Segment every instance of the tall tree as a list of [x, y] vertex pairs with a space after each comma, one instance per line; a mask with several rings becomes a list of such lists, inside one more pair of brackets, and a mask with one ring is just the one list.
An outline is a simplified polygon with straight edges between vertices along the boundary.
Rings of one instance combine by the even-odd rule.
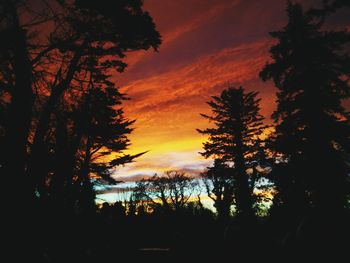
[[260, 145], [255, 142], [263, 132], [264, 127], [263, 122], [264, 118], [259, 112], [259, 103], [260, 99], [257, 99], [257, 92], [245, 92], [242, 87], [238, 88], [230, 87], [222, 92], [219, 96], [212, 96], [213, 100], [208, 103], [212, 110], [212, 116], [202, 114], [202, 116], [212, 122], [214, 127], [198, 131], [203, 134], [209, 135], [208, 141], [203, 144], [204, 152], [200, 153], [207, 158], [212, 157], [232, 167], [234, 182], [236, 183], [235, 188], [235, 201], [238, 214], [243, 218], [251, 219], [254, 215], [253, 207], [252, 190], [252, 181], [250, 169], [257, 165], [254, 161], [259, 151]]
[[88, 194], [93, 192], [91, 179], [98, 180], [102, 180], [106, 183], [110, 183], [114, 184], [118, 182], [111, 176], [116, 166], [123, 165], [132, 161], [144, 153], [132, 155], [122, 153], [131, 145], [128, 136], [132, 131], [131, 125], [136, 121], [126, 120], [123, 110], [120, 105], [125, 98], [114, 86], [110, 86], [103, 89], [100, 87], [96, 87], [91, 83], [92, 87], [84, 98], [81, 108], [75, 117], [81, 142], [79, 148], [75, 153], [78, 159], [77, 180], [81, 187], [82, 198], [80, 202], [89, 201], [93, 204], [94, 198], [84, 198], [84, 193]]
[[[56, 113], [62, 100], [69, 102], [70, 91], [74, 92], [76, 97], [85, 93], [90, 73], [92, 67], [96, 70], [104, 72], [103, 77], [106, 81], [114, 71], [122, 72], [126, 66], [122, 60], [127, 52], [136, 50], [153, 48], [156, 50], [161, 41], [160, 36], [149, 14], [143, 10], [142, 1], [101, 1], [97, 3], [90, 1], [50, 1], [40, 0], [31, 5], [30, 1], [18, 0], [6, 0], [0, 2], [0, 33], [2, 41], [0, 45], [1, 69], [0, 91], [1, 95], [1, 105], [4, 109], [5, 115], [1, 122], [1, 150], [8, 149], [1, 154], [1, 172], [10, 176], [4, 176], [8, 183], [22, 189], [17, 196], [24, 195], [19, 199], [28, 200], [33, 198], [35, 191], [38, 197], [46, 194], [47, 171], [43, 161], [47, 159], [49, 152], [47, 143], [51, 141], [55, 127]], [[95, 59], [91, 64], [91, 57]], [[32, 114], [34, 109], [36, 116]]]
[[260, 74], [263, 80], [272, 79], [277, 87], [278, 106], [273, 115], [276, 126], [273, 148], [280, 156], [279, 173], [275, 177], [280, 193], [281, 203], [295, 209], [307, 208], [313, 206], [323, 209], [342, 209], [348, 201], [349, 185], [347, 180], [349, 172], [348, 160], [350, 143], [349, 139], [350, 129], [349, 114], [342, 105], [342, 100], [350, 97], [349, 79], [350, 75], [350, 58], [343, 47], [350, 41], [350, 34], [345, 31], [334, 32], [322, 30], [322, 22], [316, 21], [304, 12], [300, 4], [294, 4], [289, 2], [287, 11], [288, 15], [288, 24], [280, 31], [269, 33], [278, 41], [270, 50], [272, 62], [266, 65]]
[[160, 37], [149, 14], [142, 9], [142, 1], [104, 1], [97, 3], [90, 1], [60, 1], [59, 10], [59, 20], [50, 35], [48, 43], [41, 48], [33, 60], [36, 67], [42, 69], [42, 65], [52, 60], [58, 61], [55, 66], [46, 71], [55, 76], [55, 81], [48, 81], [50, 95], [42, 107], [41, 115], [38, 119], [33, 137], [28, 173], [36, 179], [36, 186], [39, 193], [45, 194], [45, 171], [42, 170], [41, 161], [46, 153], [45, 142], [53, 112], [59, 101], [68, 91], [82, 82], [89, 83], [89, 74], [92, 65], [94, 69], [104, 72], [103, 78], [107, 81], [112, 71], [122, 72], [126, 66], [122, 60], [126, 52], [142, 49], [157, 48], [160, 43]]
[[30, 192], [30, 185], [25, 175], [25, 171], [27, 147], [27, 139], [29, 131], [31, 118], [31, 114], [34, 101], [34, 95], [32, 89], [33, 76], [28, 46], [28, 38], [26, 30], [21, 25], [21, 21], [17, 7], [17, 1], [6, 0], [0, 3], [0, 13], [1, 17], [0, 24], [0, 35], [2, 40], [0, 48], [1, 68], [1, 86], [0, 84], [1, 93], [6, 93], [5, 99], [6, 107], [6, 116], [4, 116], [4, 138], [2, 141], [1, 151], [7, 150], [2, 154], [1, 167], [1, 173], [5, 175], [4, 178], [6, 185], [16, 185], [18, 188], [18, 195], [22, 197], [24, 202], [31, 200], [34, 192]]

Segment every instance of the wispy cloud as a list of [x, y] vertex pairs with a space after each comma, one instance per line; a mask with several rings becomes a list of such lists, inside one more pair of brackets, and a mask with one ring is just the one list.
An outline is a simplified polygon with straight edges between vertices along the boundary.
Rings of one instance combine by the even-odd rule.
[[[206, 103], [213, 95], [217, 95], [230, 83], [236, 86], [242, 85], [248, 90], [260, 91], [262, 114], [269, 118], [275, 107], [275, 89], [271, 82], [263, 83], [257, 75], [270, 58], [268, 51], [273, 42], [267, 32], [277, 30], [285, 24], [287, 18], [285, 13], [286, 1], [268, 0], [261, 1], [249, 0], [161, 0], [145, 0], [145, 7], [154, 18], [156, 24], [164, 39], [159, 53], [142, 51], [128, 54], [127, 60], [129, 67], [125, 73], [114, 77], [122, 86], [122, 91], [127, 93], [131, 100], [126, 103], [124, 108], [128, 118], [137, 119], [134, 132], [130, 137], [132, 144], [130, 153], [149, 151], [134, 162], [116, 170], [114, 176], [125, 181], [133, 181], [172, 169], [177, 169], [195, 175], [209, 165], [212, 161], [204, 159], [198, 154], [206, 138], [196, 132], [196, 128], [208, 127], [207, 121], [200, 117], [199, 113], [208, 113], [209, 108]], [[332, 27], [343, 27], [350, 24], [350, 22], [344, 23], [347, 12], [333, 17]], [[308, 6], [321, 1], [315, 0], [299, 0]]]
[[[206, 101], [210, 100], [211, 96], [216, 95], [230, 83], [237, 86], [243, 85], [248, 89], [259, 90], [260, 86], [255, 84], [259, 82], [258, 73], [269, 58], [268, 51], [271, 41], [266, 39], [218, 51], [201, 57], [186, 66], [140, 80], [134, 81], [123, 87], [122, 91], [127, 93], [132, 99], [126, 103], [125, 108], [127, 116], [137, 119], [136, 129], [131, 137], [132, 145], [131, 149], [133, 153], [149, 150], [150, 152], [141, 157], [135, 162], [117, 170], [114, 175], [122, 180], [119, 176], [134, 178], [139, 178], [172, 169], [182, 170], [192, 174], [197, 173], [209, 165], [210, 161], [202, 159], [198, 153], [201, 149], [202, 143], [206, 139], [196, 132], [196, 128], [203, 128], [208, 125], [207, 121], [201, 117], [199, 113], [205, 113], [209, 111]], [[274, 98], [271, 85], [261, 85], [263, 102], [267, 105], [264, 112], [269, 115], [274, 104]]]
[[117, 169], [114, 176], [121, 180], [131, 181], [176, 168], [194, 176], [210, 165], [211, 161], [204, 159], [198, 154], [206, 138], [196, 132], [196, 128], [203, 128], [208, 125], [207, 121], [200, 117], [200, 113], [208, 113], [209, 109], [206, 103], [213, 95], [217, 95], [230, 83], [237, 86], [242, 85], [249, 90], [261, 90], [263, 114], [269, 117], [274, 106], [274, 90], [271, 83], [263, 84], [258, 77], [259, 72], [269, 58], [268, 49], [272, 42], [268, 37], [267, 30], [272, 25], [276, 26], [281, 20], [276, 10], [283, 10], [284, 4], [271, 0], [266, 0], [266, 4], [259, 1], [225, 0], [201, 0], [185, 1], [162, 0], [160, 5], [159, 0], [146, 0], [145, 7], [154, 18], [156, 24], [163, 37], [163, 42], [159, 53], [149, 52], [139, 52], [129, 55], [127, 59], [129, 66], [126, 73], [115, 77], [123, 84], [122, 89], [132, 99], [125, 104], [126, 115], [132, 119], [137, 119], [134, 132], [130, 137], [132, 144], [130, 152], [135, 153], [149, 150], [135, 162]]
[[[216, 95], [228, 83], [233, 83], [237, 85], [243, 85], [258, 79], [258, 74], [268, 59], [267, 51], [271, 42], [265, 39], [260, 41], [222, 50], [212, 54], [204, 56], [186, 66], [165, 73], [129, 83], [129, 84], [121, 89], [133, 99], [126, 104], [126, 110], [131, 115], [137, 117], [138, 121], [138, 127], [156, 127], [162, 130], [163, 126], [157, 126], [162, 123], [171, 129], [176, 128], [183, 127], [188, 119], [199, 120], [199, 112], [207, 107], [205, 103], [212, 95]], [[259, 87], [247, 86], [248, 89], [259, 89]]]
[[211, 165], [212, 161], [211, 160], [207, 160], [201, 157], [195, 149], [190, 151], [177, 151], [161, 152], [155, 153], [141, 159], [137, 162], [127, 165], [116, 170], [114, 174], [114, 178], [126, 182], [138, 181], [139, 180], [150, 177], [156, 173], [161, 174], [167, 171], [172, 170], [176, 170], [185, 172], [189, 176], [196, 176], [207, 167]]
[[[179, 38], [185, 34], [190, 32], [209, 23], [220, 15], [222, 12], [239, 4], [243, 0], [232, 0], [230, 1], [219, 1], [216, 3], [212, 2], [209, 8], [201, 10], [197, 13], [195, 13], [187, 19], [181, 20], [179, 18], [179, 23], [174, 27], [165, 28], [165, 29], [161, 31], [163, 40], [162, 44], [160, 48], [161, 51], [167, 47], [171, 43], [175, 41]], [[133, 67], [143, 60], [150, 57], [154, 55], [150, 52], [144, 51], [139, 51], [137, 52], [132, 52], [126, 57], [125, 61], [128, 65], [128, 71], [132, 71]]]
[[182, 35], [186, 33], [190, 32], [208, 23], [209, 23], [224, 11], [235, 6], [239, 4], [243, 0], [231, 0], [233, 1], [219, 2], [215, 5], [213, 5], [208, 9], [206, 9], [199, 13], [193, 15], [189, 21], [174, 28], [164, 34], [164, 43], [165, 45], [169, 43], [174, 41]]

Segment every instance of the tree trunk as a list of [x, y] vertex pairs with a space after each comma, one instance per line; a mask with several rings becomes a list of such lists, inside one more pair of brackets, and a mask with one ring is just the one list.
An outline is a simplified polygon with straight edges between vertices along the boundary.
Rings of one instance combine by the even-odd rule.
[[2, 150], [7, 150], [6, 158], [3, 169], [4, 169], [4, 180], [8, 181], [3, 185], [16, 186], [16, 196], [22, 202], [28, 202], [33, 199], [34, 193], [29, 180], [25, 175], [27, 159], [27, 151], [28, 135], [30, 127], [34, 97], [32, 90], [32, 70], [27, 49], [26, 36], [26, 32], [20, 28], [17, 12], [15, 7], [11, 1], [9, 1], [13, 25], [12, 31], [13, 33], [13, 41], [12, 45], [13, 53], [13, 71], [15, 78], [15, 84], [11, 93], [11, 102], [9, 107], [8, 120], [8, 126], [6, 127], [5, 142], [5, 146]]
[[[1, 146], [1, 150], [5, 151], [3, 165], [0, 169], [2, 180], [4, 201], [3, 218], [4, 226], [10, 231], [4, 231], [3, 239], [6, 240], [4, 249], [5, 255], [9, 253], [10, 259], [14, 262], [21, 262], [27, 260], [32, 261], [36, 256], [37, 251], [32, 250], [30, 244], [37, 244], [37, 236], [40, 236], [36, 222], [36, 213], [34, 203], [34, 190], [30, 181], [26, 174], [28, 136], [31, 122], [34, 97], [32, 90], [32, 68], [30, 63], [26, 38], [26, 33], [20, 26], [15, 1], [7, 1], [0, 4], [8, 6], [8, 15], [11, 25], [10, 31], [12, 39], [1, 39], [1, 41], [11, 41], [9, 48], [12, 54], [12, 64], [14, 80], [14, 84], [11, 90], [11, 100], [9, 106], [5, 131], [4, 143]], [[30, 211], [30, 214], [25, 214], [22, 207]]]
[[42, 160], [46, 154], [45, 147], [45, 137], [49, 128], [50, 120], [52, 114], [59, 100], [62, 96], [69, 86], [73, 78], [75, 72], [77, 68], [78, 63], [82, 55], [83, 46], [75, 52], [75, 53], [72, 59], [65, 79], [60, 82], [57, 86], [52, 87], [52, 91], [48, 100], [39, 119], [36, 130], [31, 151], [31, 156], [28, 169], [28, 173], [35, 178], [35, 184], [37, 185], [39, 193], [45, 196], [46, 189], [45, 182], [46, 176], [45, 172], [42, 168], [41, 164]]
[[69, 145], [67, 126], [67, 121], [65, 117], [61, 115], [57, 114], [57, 124], [55, 137], [56, 139], [55, 151], [55, 155], [54, 159], [55, 165], [53, 175], [50, 186], [50, 202], [52, 202], [50, 205], [54, 206], [56, 210], [63, 211], [65, 204], [65, 200], [67, 197], [67, 188], [72, 187], [68, 185], [69, 181], [67, 177], [69, 170]]
[[241, 135], [237, 135], [237, 142], [236, 147], [237, 153], [235, 157], [235, 169], [236, 167], [235, 181], [237, 182], [236, 199], [236, 206], [238, 214], [243, 220], [252, 220], [254, 217], [253, 205], [252, 194], [250, 190], [247, 172], [246, 173], [246, 168], [244, 156], [242, 137]]

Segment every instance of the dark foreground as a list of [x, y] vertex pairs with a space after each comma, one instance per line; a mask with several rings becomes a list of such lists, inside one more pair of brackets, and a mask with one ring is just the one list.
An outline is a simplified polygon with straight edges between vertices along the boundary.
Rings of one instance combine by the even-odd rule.
[[111, 210], [96, 215], [63, 217], [56, 214], [44, 215], [33, 223], [29, 214], [24, 214], [21, 222], [12, 221], [6, 230], [10, 234], [5, 240], [10, 247], [4, 251], [11, 254], [3, 253], [1, 262], [45, 262], [49, 263], [78, 262], [253, 262], [320, 262], [347, 262], [349, 245], [349, 215], [347, 211], [339, 215], [312, 214], [295, 219], [280, 216], [260, 218], [249, 224], [234, 218], [225, 223], [216, 219], [211, 213], [205, 211], [201, 214], [185, 213], [160, 214], [129, 216]]

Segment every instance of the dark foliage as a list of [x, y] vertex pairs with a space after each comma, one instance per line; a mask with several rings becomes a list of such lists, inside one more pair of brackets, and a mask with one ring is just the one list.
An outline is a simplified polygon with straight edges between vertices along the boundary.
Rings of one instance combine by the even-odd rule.
[[[226, 194], [232, 195], [230, 188], [234, 189], [236, 209], [239, 215], [246, 219], [253, 218], [254, 213], [253, 208], [253, 190], [256, 178], [252, 176], [256, 170], [256, 166], [259, 165], [256, 158], [260, 152], [261, 144], [259, 138], [262, 134], [265, 127], [263, 124], [263, 117], [259, 112], [259, 99], [256, 98], [258, 92], [244, 92], [243, 88], [232, 88], [230, 87], [222, 92], [219, 97], [214, 96], [212, 101], [207, 102], [212, 109], [212, 116], [202, 115], [214, 124], [214, 128], [210, 128], [203, 130], [198, 130], [200, 133], [209, 135], [208, 141], [203, 144], [204, 152], [200, 153], [206, 158], [213, 157], [218, 160], [222, 164], [230, 168], [231, 173], [230, 187], [225, 187]], [[216, 174], [216, 176], [223, 176], [227, 179], [227, 175], [223, 174]], [[226, 202], [230, 202], [232, 198], [226, 198]], [[231, 203], [227, 203], [226, 206], [230, 207]]]
[[299, 4], [289, 4], [288, 9], [289, 22], [281, 31], [270, 33], [279, 42], [270, 49], [273, 62], [265, 66], [260, 76], [265, 80], [272, 79], [278, 89], [278, 106], [273, 115], [276, 125], [276, 131], [273, 146], [275, 152], [281, 154], [280, 162], [275, 171], [275, 180], [280, 192], [280, 202], [287, 206], [295, 213], [295, 209], [303, 210], [309, 207], [316, 207], [327, 210], [332, 209], [342, 209], [348, 203], [349, 185], [348, 181], [349, 165], [348, 167], [350, 125], [348, 113], [342, 105], [342, 100], [350, 97], [350, 92], [348, 79], [350, 72], [350, 60], [349, 55], [345, 53], [344, 45], [350, 41], [350, 35], [346, 32], [323, 31], [320, 23], [314, 23], [313, 18], [305, 14]]

